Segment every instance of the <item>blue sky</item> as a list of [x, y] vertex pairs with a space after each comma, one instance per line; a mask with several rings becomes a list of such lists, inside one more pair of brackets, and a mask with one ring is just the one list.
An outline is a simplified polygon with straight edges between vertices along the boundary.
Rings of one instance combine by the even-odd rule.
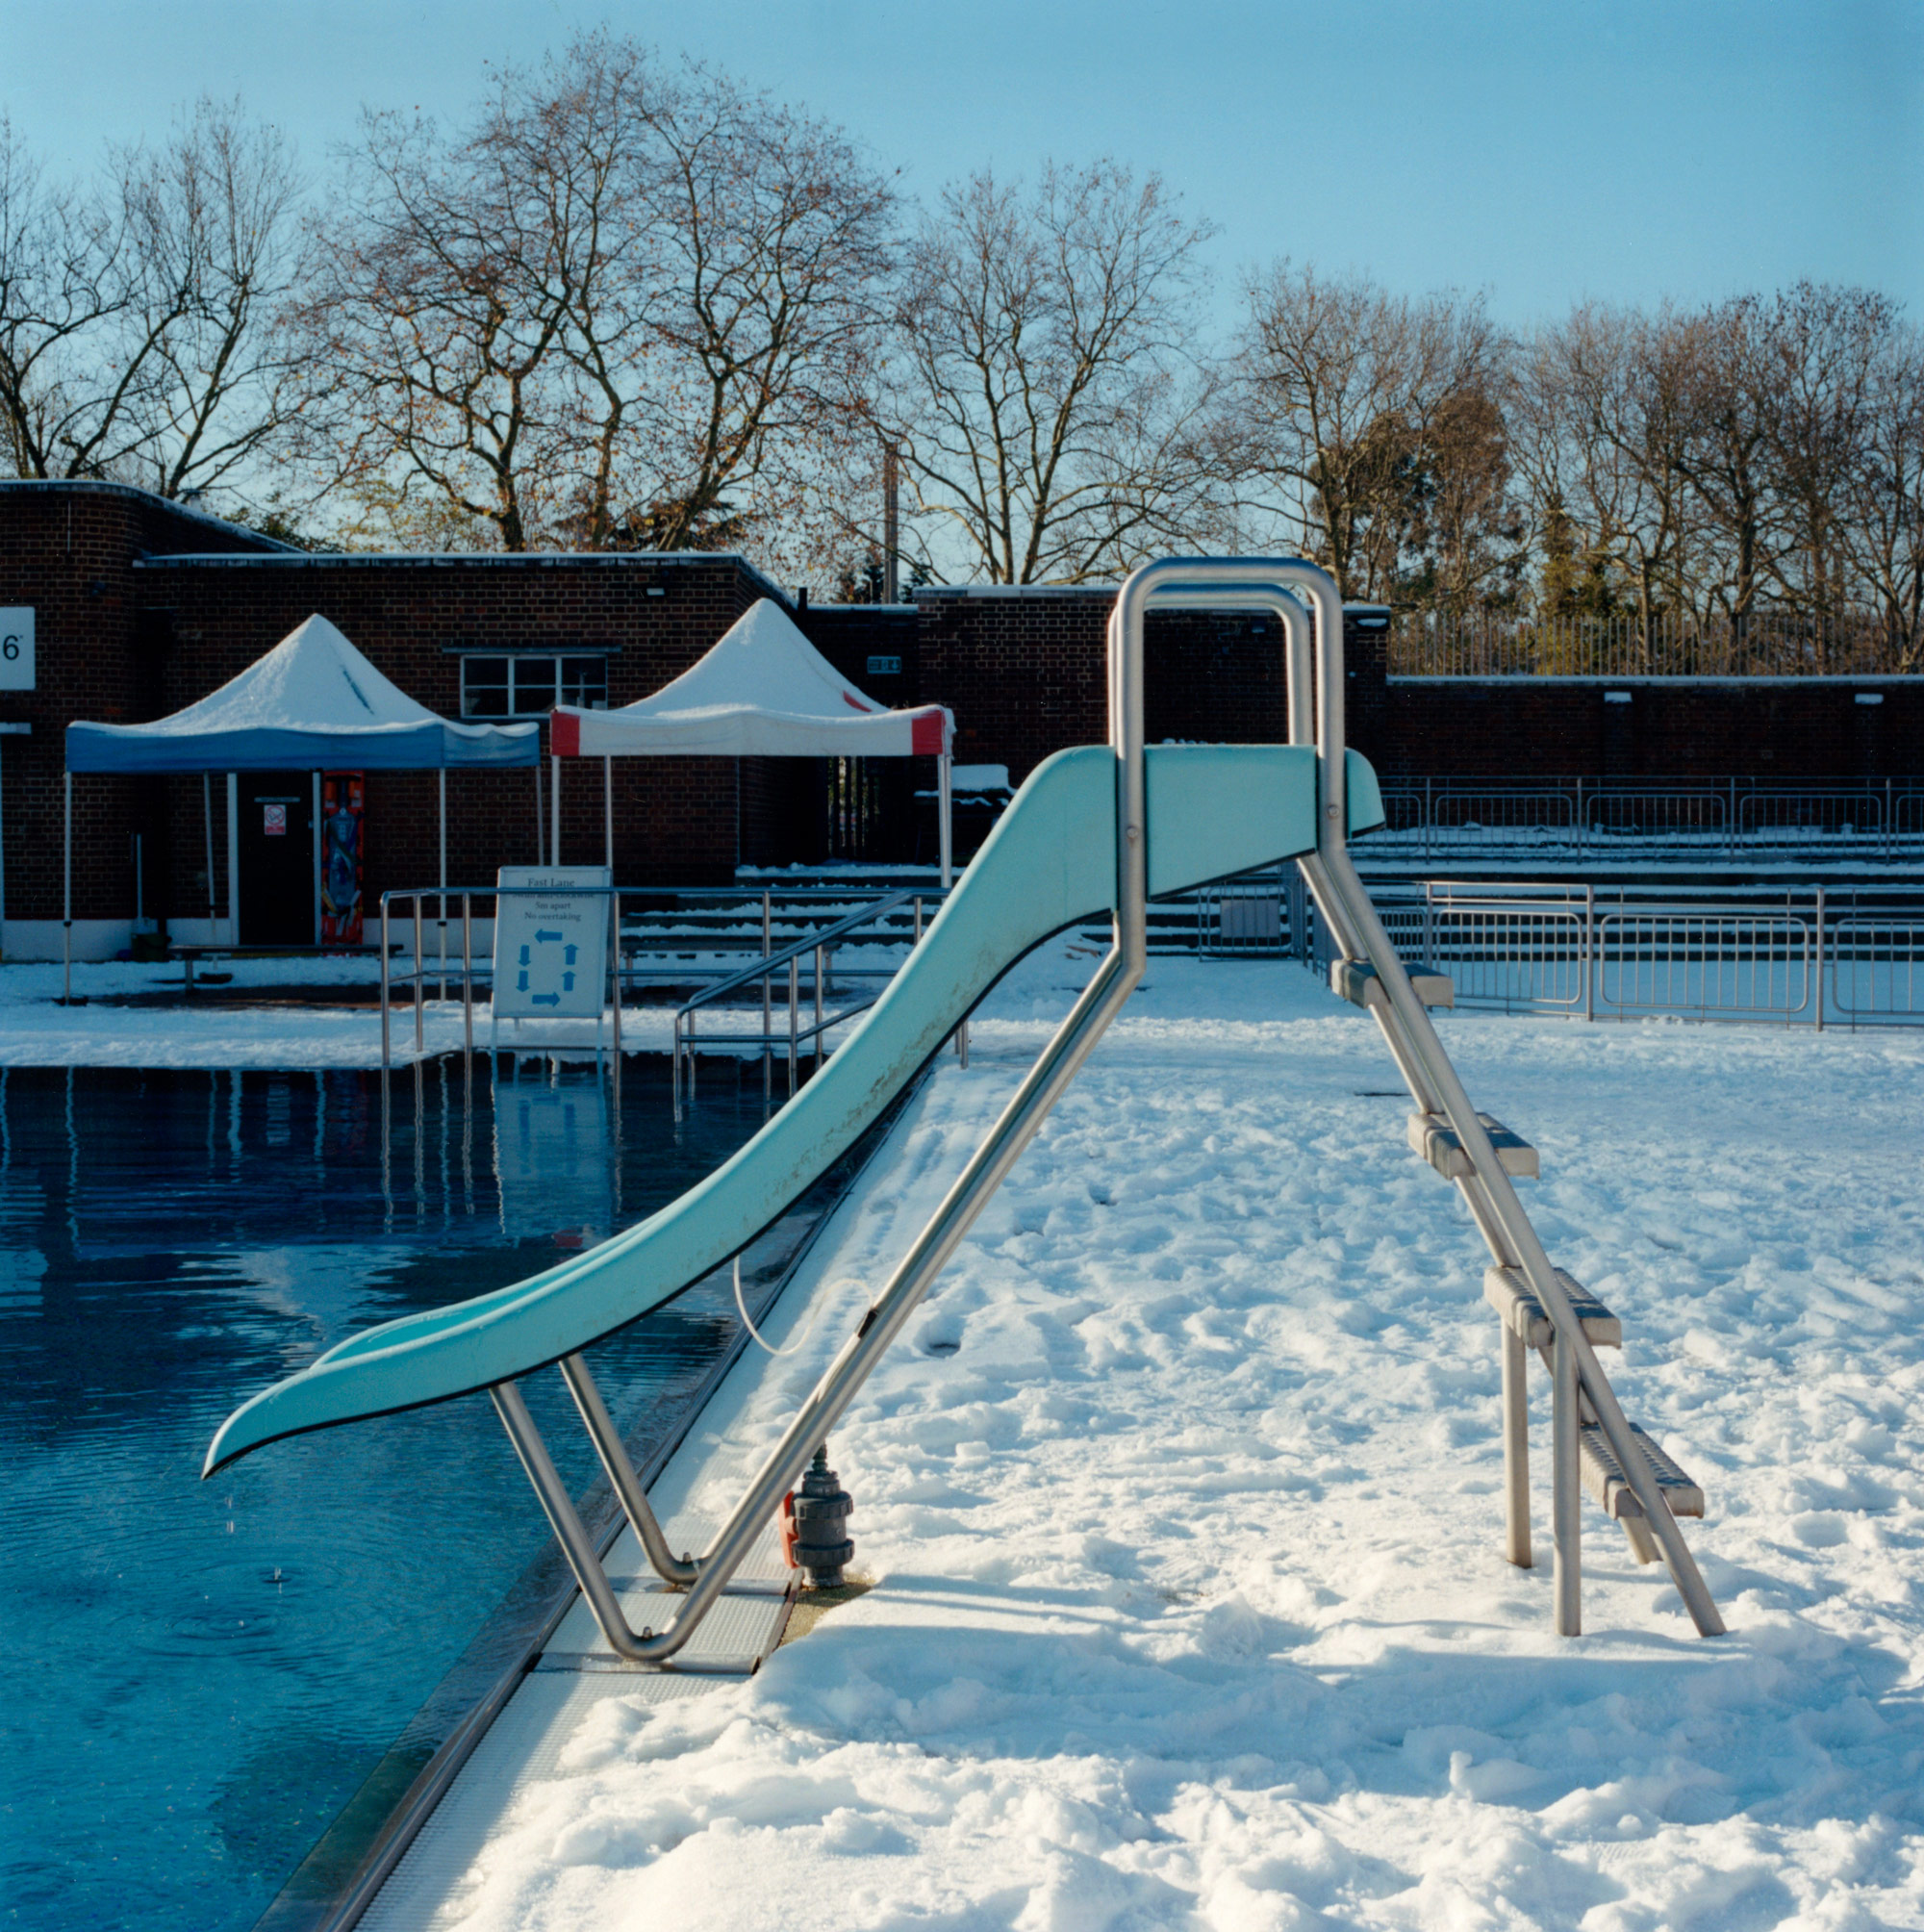
[[458, 117], [492, 62], [533, 60], [578, 26], [606, 22], [674, 53], [686, 49], [848, 126], [919, 194], [986, 160], [1009, 170], [1108, 153], [1161, 172], [1224, 231], [1214, 250], [1227, 305], [1238, 265], [1280, 256], [1369, 270], [1398, 289], [1482, 288], [1502, 319], [1519, 324], [1585, 297], [1698, 300], [1807, 276], [1877, 285], [1924, 320], [1924, 0], [1684, 0], [1523, 5], [1502, 0], [1150, 5], [1122, 0], [714, 0], [703, 8], [536, 0], [333, 0], [324, 7], [245, 0], [0, 0], [0, 104], [34, 146], [58, 165], [90, 163], [107, 140], [163, 132], [173, 110], [201, 91], [235, 93], [291, 131], [316, 171], [367, 102]]

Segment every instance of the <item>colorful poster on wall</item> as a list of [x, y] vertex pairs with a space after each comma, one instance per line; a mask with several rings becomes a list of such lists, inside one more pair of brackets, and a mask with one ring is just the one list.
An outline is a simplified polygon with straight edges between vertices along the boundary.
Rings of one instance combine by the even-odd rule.
[[358, 773], [323, 774], [322, 788], [321, 891], [321, 944], [361, 945], [364, 939], [363, 888], [366, 851], [365, 775]]

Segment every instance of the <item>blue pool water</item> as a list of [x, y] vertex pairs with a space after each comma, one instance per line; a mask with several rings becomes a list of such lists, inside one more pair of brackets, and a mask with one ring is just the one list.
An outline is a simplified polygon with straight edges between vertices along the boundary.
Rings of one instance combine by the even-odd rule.
[[[665, 1075], [629, 1060], [618, 1111], [597, 1070], [530, 1060], [492, 1077], [484, 1056], [466, 1084], [459, 1057], [394, 1077], [385, 1137], [379, 1075], [0, 1070], [0, 1922], [62, 1929], [125, 1924], [215, 1932], [251, 1926], [548, 1541], [537, 1508], [485, 1397], [271, 1446], [205, 1484], [197, 1473], [212, 1430], [240, 1399], [367, 1324], [511, 1282], [647, 1213], [710, 1170], [762, 1123], [761, 1077], [704, 1071], [699, 1106], [671, 1122]], [[644, 1428], [679, 1412], [736, 1333], [730, 1296], [704, 1285], [593, 1352], [618, 1419]], [[525, 1385], [564, 1472], [579, 1489], [594, 1472], [556, 1375]]]

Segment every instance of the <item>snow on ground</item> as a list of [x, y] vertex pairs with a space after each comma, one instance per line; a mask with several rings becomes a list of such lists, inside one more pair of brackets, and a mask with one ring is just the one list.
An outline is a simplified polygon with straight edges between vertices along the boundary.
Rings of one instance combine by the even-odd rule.
[[[459, 1896], [464, 1926], [1209, 1928], [1582, 1926], [1591, 1932], [1689, 1927], [1924, 1925], [1924, 1328], [1917, 1162], [1924, 1038], [1441, 1016], [1473, 1095], [1541, 1147], [1545, 1179], [1526, 1194], [1555, 1256], [1626, 1318], [1625, 1403], [1706, 1486], [1709, 1519], [1684, 1526], [1733, 1634], [1698, 1640], [1668, 1583], [1586, 1504], [1585, 1638], [1551, 1636], [1544, 1378], [1533, 1386], [1537, 1571], [1502, 1562], [1496, 1324], [1481, 1299], [1481, 1250], [1456, 1195], [1405, 1151], [1393, 1074], [1372, 1026], [1290, 966], [1152, 961], [1150, 987], [1109, 1035], [835, 1436], [833, 1459], [856, 1499], [857, 1565], [878, 1584], [738, 1687], [658, 1706], [606, 1699], [508, 1817]], [[748, 1403], [743, 1427], [769, 1441], [980, 1134], [1089, 963], [1054, 945], [1006, 983], [975, 1029], [972, 1067], [946, 1060], [865, 1178], [821, 1275], [837, 1306]]]

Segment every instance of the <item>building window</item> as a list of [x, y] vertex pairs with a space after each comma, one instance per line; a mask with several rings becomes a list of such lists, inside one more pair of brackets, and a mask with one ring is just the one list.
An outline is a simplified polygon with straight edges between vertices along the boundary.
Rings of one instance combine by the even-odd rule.
[[462, 717], [476, 720], [540, 717], [560, 702], [582, 708], [607, 708], [606, 658], [598, 655], [503, 655], [465, 654], [462, 659]]

